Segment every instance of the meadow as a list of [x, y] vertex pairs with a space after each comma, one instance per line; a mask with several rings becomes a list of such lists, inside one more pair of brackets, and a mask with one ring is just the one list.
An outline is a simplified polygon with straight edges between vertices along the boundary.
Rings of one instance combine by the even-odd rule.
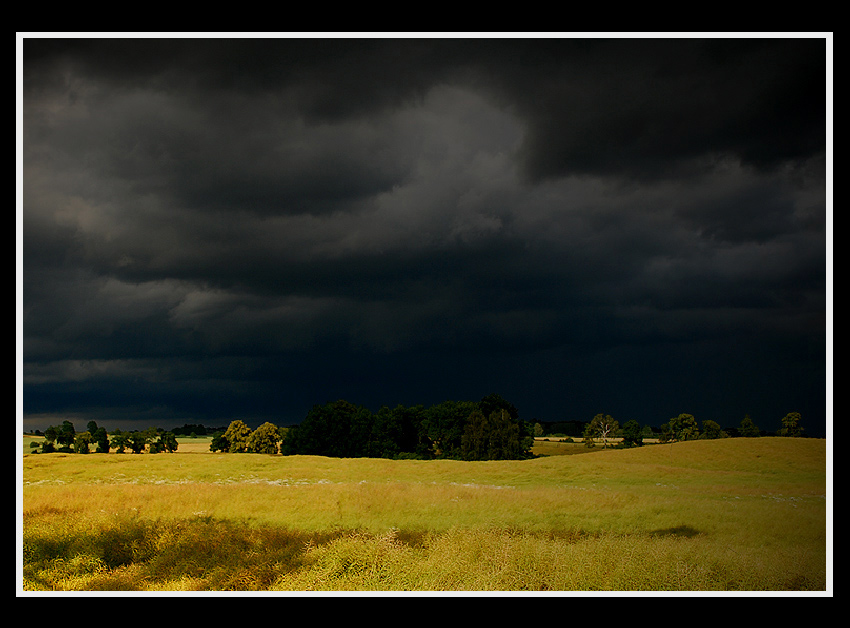
[[24, 443], [22, 500], [23, 590], [260, 591], [826, 591], [829, 583], [827, 445], [824, 439], [767, 438], [687, 441], [632, 449], [583, 450], [569, 443], [536, 442], [537, 459], [518, 461], [460, 462], [209, 453], [207, 439], [181, 439], [177, 454], [30, 454]]

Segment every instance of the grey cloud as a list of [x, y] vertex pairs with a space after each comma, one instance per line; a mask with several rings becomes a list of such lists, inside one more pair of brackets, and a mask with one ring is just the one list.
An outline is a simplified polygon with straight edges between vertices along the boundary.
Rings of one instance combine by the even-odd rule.
[[[68, 41], [25, 44], [23, 245], [26, 397], [28, 413], [113, 411], [146, 418], [155, 410], [170, 421], [198, 415], [298, 413], [309, 405], [353, 392], [369, 399], [414, 403], [498, 392], [539, 414], [560, 412], [562, 378], [573, 379], [592, 402], [609, 392], [605, 356], [622, 359], [613, 387], [632, 378], [645, 384], [634, 404], [647, 397], [651, 371], [669, 377], [670, 361], [693, 349], [704, 363], [689, 386], [712, 380], [738, 345], [755, 355], [800, 357], [823, 340], [825, 311], [826, 205], [822, 84], [822, 40], [590, 41], [577, 40], [161, 41]], [[815, 372], [822, 360], [822, 347], [805, 358]]]

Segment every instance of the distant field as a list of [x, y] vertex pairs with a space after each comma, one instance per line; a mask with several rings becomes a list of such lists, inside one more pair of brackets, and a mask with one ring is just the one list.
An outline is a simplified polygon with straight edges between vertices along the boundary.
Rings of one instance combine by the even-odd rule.
[[[209, 448], [211, 437], [205, 436], [195, 438], [185, 437], [176, 437], [179, 444], [178, 451], [181, 453], [210, 453]], [[22, 439], [23, 453], [28, 454], [32, 453], [31, 443], [35, 442], [40, 443], [44, 441], [43, 437], [24, 434]], [[94, 452], [96, 446], [92, 445], [91, 452]]]
[[[536, 438], [532, 451], [537, 456], [566, 455], [578, 453], [589, 453], [602, 448], [602, 444], [600, 440], [598, 448], [588, 449], [580, 439], [575, 439], [575, 443], [565, 442], [563, 438], [554, 437]], [[212, 437], [207, 436], [193, 437], [177, 437], [179, 445], [178, 453], [211, 453], [209, 447]], [[28, 454], [32, 452], [30, 443], [43, 441], [42, 437], [23, 435], [23, 453]], [[95, 447], [92, 446], [92, 453]]]
[[[532, 460], [495, 462], [415, 461], [208, 453], [208, 439], [182, 439], [175, 454], [36, 454], [23, 455], [24, 588], [35, 590], [447, 590], [660, 591], [664, 590], [823, 591], [827, 588], [827, 519], [826, 440], [768, 438], [695, 441], [621, 450], [595, 448], [589, 455], [550, 455]], [[542, 446], [566, 448], [572, 444], [548, 442]]]

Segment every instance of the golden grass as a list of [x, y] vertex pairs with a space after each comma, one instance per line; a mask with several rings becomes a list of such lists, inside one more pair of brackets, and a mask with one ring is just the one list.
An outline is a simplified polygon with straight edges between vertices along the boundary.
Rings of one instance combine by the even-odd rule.
[[520, 461], [481, 462], [380, 460], [246, 454], [199, 455], [182, 449], [175, 454], [25, 455], [23, 459], [24, 574], [26, 588], [185, 590], [667, 590], [824, 590], [826, 586], [826, 444], [823, 440], [764, 438], [689, 442]]

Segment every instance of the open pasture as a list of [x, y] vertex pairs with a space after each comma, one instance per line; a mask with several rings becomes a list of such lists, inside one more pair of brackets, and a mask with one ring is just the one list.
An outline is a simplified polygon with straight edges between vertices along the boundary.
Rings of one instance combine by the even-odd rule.
[[627, 591], [824, 591], [827, 587], [827, 513], [826, 440], [761, 438], [685, 442], [626, 450], [597, 451], [588, 455], [553, 455], [525, 461], [476, 462], [357, 459], [249, 454], [203, 454], [203, 446], [181, 446], [175, 454], [26, 454], [23, 458], [23, 588], [31, 590], [176, 590], [579, 591], [602, 590]]

